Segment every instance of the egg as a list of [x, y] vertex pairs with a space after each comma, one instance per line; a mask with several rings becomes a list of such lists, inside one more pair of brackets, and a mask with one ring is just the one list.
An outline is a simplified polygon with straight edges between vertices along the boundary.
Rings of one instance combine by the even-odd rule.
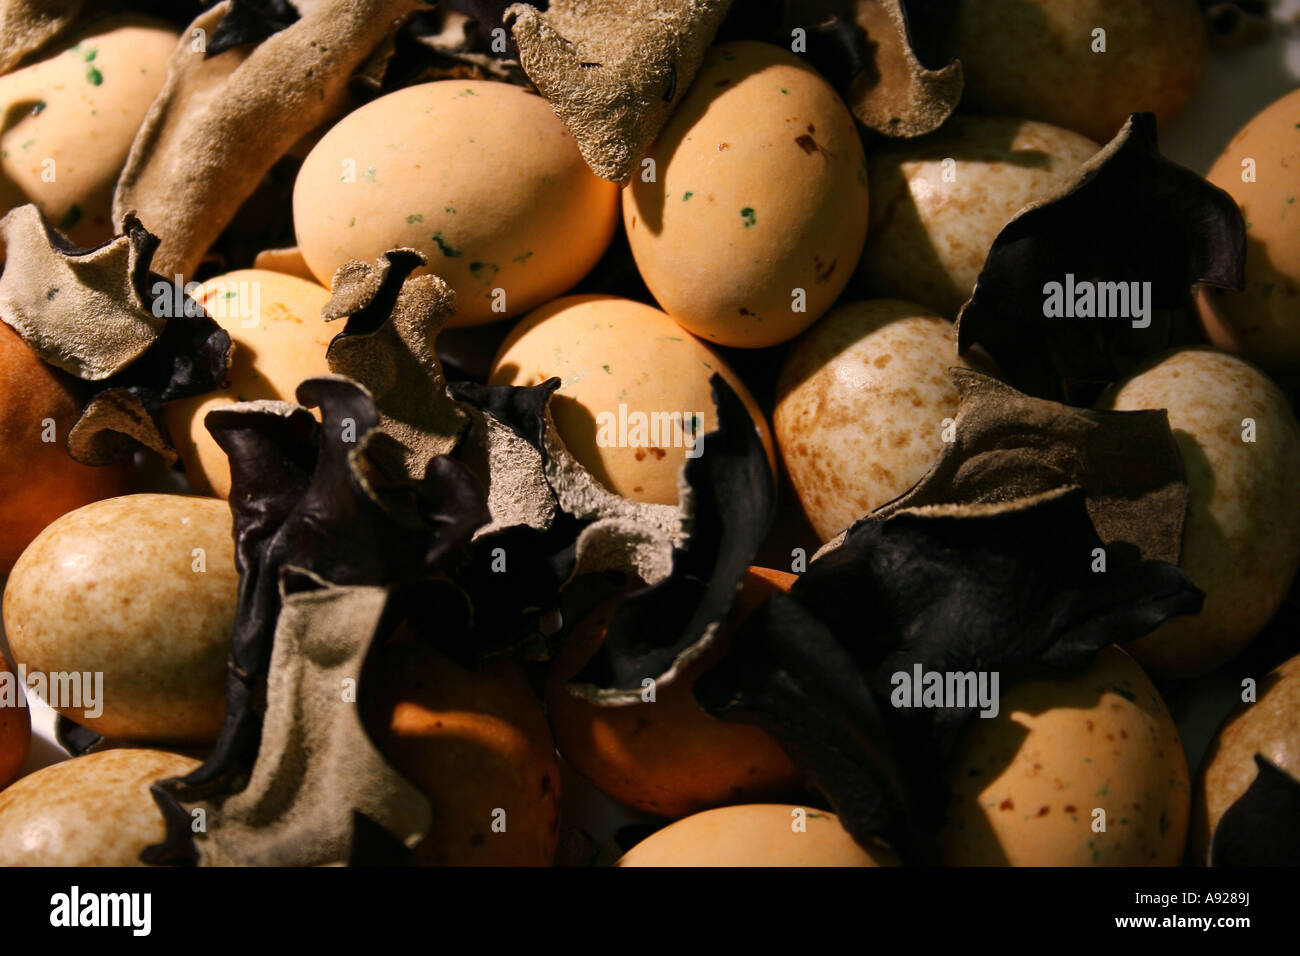
[[787, 50], [756, 42], [720, 43], [708, 53], [694, 81], [623, 194], [624, 223], [638, 270], [661, 307], [686, 329], [713, 343], [755, 349], [788, 341], [827, 310], [847, 284], [867, 231], [868, 183], [861, 140], [853, 117], [824, 78]]
[[777, 804], [750, 804], [724, 807], [701, 812], [675, 822], [638, 843], [617, 862], [620, 867], [862, 867], [899, 865], [891, 852], [882, 846], [864, 850], [842, 827], [837, 817], [828, 811]]
[[983, 0], [959, 5], [951, 23], [951, 53], [961, 60], [964, 74], [963, 106], [972, 112], [1016, 115], [1073, 129], [1102, 143], [1111, 140], [1132, 112], [1153, 112], [1162, 124], [1181, 111], [1200, 83], [1206, 62], [1207, 36], [1198, 0], [1145, 0], [1136, 3], [1107, 0]]
[[1203, 609], [1197, 615], [1174, 617], [1127, 648], [1156, 677], [1190, 677], [1206, 673], [1233, 657], [1253, 639], [1278, 609], [1300, 564], [1300, 501], [1294, 493], [1296, 475], [1300, 472], [1300, 429], [1282, 393], [1270, 379], [1244, 360], [1210, 349], [1189, 349], [1158, 359], [1102, 400], [1102, 405], [1118, 410], [1167, 409], [1171, 429], [1182, 455], [1189, 494], [1180, 565], [1191, 582], [1206, 593]]
[[1229, 193], [1238, 204], [1247, 225], [1244, 292], [1202, 286], [1197, 299], [1205, 329], [1215, 345], [1240, 354], [1270, 370], [1300, 371], [1300, 211], [1295, 205], [1300, 194], [1300, 133], [1295, 120], [1300, 110], [1300, 89], [1274, 102], [1249, 121], [1228, 144], [1207, 175], [1210, 182]]
[[3, 601], [4, 627], [16, 662], [26, 666], [29, 682], [34, 672], [48, 675], [47, 702], [66, 717], [106, 737], [123, 740], [208, 742], [215, 739], [223, 720], [227, 652], [235, 615], [238, 583], [229, 507], [219, 500], [177, 495], [138, 494], [96, 502], [61, 517], [42, 532], [20, 558], [6, 584]]
[[26, 777], [0, 793], [0, 866], [78, 867], [99, 866], [141, 866], [140, 853], [148, 847], [162, 842], [165, 836], [164, 819], [150, 791], [151, 784], [162, 779], [186, 775], [198, 766], [198, 760], [152, 749], [110, 749], [50, 765]]
[[505, 663], [481, 672], [469, 671], [418, 641], [399, 638], [379, 649], [365, 683], [366, 723], [375, 742], [398, 770], [425, 793], [433, 805], [433, 829], [415, 850], [422, 865], [551, 865], [558, 843], [560, 779], [553, 742], [542, 710], [520, 668]]
[[946, 865], [1085, 866], [1175, 866], [1181, 861], [1190, 811], [1187, 763], [1175, 724], [1150, 680], [1131, 657], [1113, 645], [1100, 651], [1089, 668], [1079, 675], [1025, 680], [1001, 692], [999, 714], [990, 718], [974, 717], [965, 729], [948, 772], [951, 795], [947, 825], [940, 835], [941, 856]]
[[18, 676], [4, 655], [0, 653], [0, 790], [2, 790], [18, 776], [27, 758], [31, 739], [30, 716], [26, 703], [24, 691]]
[[208, 412], [237, 402], [264, 399], [295, 401], [296, 387], [305, 379], [330, 373], [325, 354], [333, 337], [343, 330], [340, 324], [327, 325], [320, 312], [330, 298], [330, 291], [315, 283], [272, 270], [237, 270], [205, 281], [191, 296], [230, 334], [234, 348], [231, 364], [219, 391], [171, 402], [164, 409], [165, 420], [191, 485], [199, 492], [225, 498], [230, 494], [231, 478], [228, 458], [203, 423]]
[[1252, 785], [1258, 772], [1254, 755], [1259, 754], [1300, 781], [1300, 655], [1286, 661], [1258, 683], [1255, 701], [1243, 703], [1230, 715], [1209, 745], [1196, 783], [1192, 817], [1192, 860], [1199, 863], [1207, 862], [1211, 841], [1223, 815]]
[[448, 327], [475, 325], [520, 315], [566, 292], [597, 263], [612, 238], [617, 224], [618, 186], [595, 177], [583, 161], [575, 142], [544, 99], [511, 84], [472, 80], [446, 80], [414, 86], [380, 97], [346, 116], [319, 141], [304, 161], [294, 187], [293, 208], [295, 228], [302, 256], [321, 283], [328, 286], [336, 269], [351, 258], [367, 262], [396, 247], [413, 247], [427, 256], [427, 270], [443, 278], [456, 293], [457, 310]]
[[59, 51], [0, 78], [0, 110], [7, 119], [0, 137], [0, 214], [31, 201], [41, 208], [49, 222], [82, 247], [92, 247], [109, 239], [115, 231], [111, 215], [112, 193], [135, 135], [166, 77], [169, 60], [177, 44], [177, 32], [161, 23], [137, 16], [116, 16], [103, 21]]
[[42, 361], [7, 324], [0, 322], [0, 447], [5, 451], [0, 457], [0, 576], [8, 573], [24, 549], [46, 525], [63, 514], [96, 500], [118, 494], [124, 489], [129, 472], [126, 465], [85, 466], [72, 459], [66, 449], [66, 438], [80, 415], [82, 404], [76, 380]]
[[671, 505], [678, 502], [677, 474], [686, 459], [706, 453], [703, 436], [716, 428], [716, 414], [709, 381], [714, 372], [722, 376], [744, 403], [771, 458], [771, 438], [764, 417], [741, 380], [714, 351], [684, 331], [664, 313], [648, 305], [611, 296], [589, 295], [557, 299], [526, 317], [507, 336], [493, 361], [490, 383], [531, 387], [556, 375], [563, 381], [550, 406], [560, 436], [573, 456], [607, 488], [633, 500]]
[[817, 323], [792, 346], [779, 377], [773, 423], [781, 455], [808, 520], [824, 543], [864, 515], [910, 489], [942, 454], [944, 420], [955, 415], [959, 398], [946, 369], [967, 364], [957, 355], [952, 323], [919, 306], [895, 300], [871, 300], [841, 305]]
[[1071, 184], [1080, 166], [1096, 153], [1098, 145], [1082, 135], [1060, 127], [1015, 118], [955, 115], [934, 135], [877, 147], [867, 159], [872, 193], [870, 229], [854, 278], [870, 297], [901, 299], [921, 304], [952, 320], [969, 297], [995, 238], [1023, 207]]
[[654, 700], [618, 706], [600, 706], [570, 694], [564, 686], [590, 658], [602, 642], [618, 601], [609, 602], [582, 621], [568, 638], [550, 668], [547, 692], [548, 711], [559, 749], [567, 762], [610, 796], [638, 810], [674, 819], [729, 802], [746, 801], [798, 787], [803, 778], [781, 748], [766, 732], [756, 726], [716, 719], [702, 710], [692, 694], [695, 680], [725, 655], [739, 623], [770, 595], [790, 590], [796, 575], [760, 568], [750, 569], [730, 615], [721, 625], [714, 646], [686, 665], [674, 680], [657, 686]]

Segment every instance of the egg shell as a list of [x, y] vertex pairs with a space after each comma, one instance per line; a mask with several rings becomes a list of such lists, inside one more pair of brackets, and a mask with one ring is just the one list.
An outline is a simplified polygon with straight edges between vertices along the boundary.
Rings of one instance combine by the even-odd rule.
[[764, 730], [752, 725], [720, 720], [707, 714], [694, 699], [693, 682], [725, 655], [739, 623], [770, 595], [787, 591], [797, 578], [794, 574], [751, 567], [732, 611], [720, 627], [714, 646], [685, 666], [677, 678], [656, 686], [655, 699], [621, 706], [600, 706], [569, 693], [564, 686], [601, 645], [618, 601], [609, 602], [587, 617], [567, 639], [550, 668], [547, 692], [548, 711], [559, 749], [567, 762], [608, 795], [635, 809], [674, 819], [730, 802], [747, 801], [796, 788], [803, 778], [780, 747]]
[[1275, 101], [1248, 122], [1229, 143], [1206, 176], [1210, 182], [1228, 192], [1239, 205], [1246, 223], [1245, 291], [1201, 287], [1197, 301], [1206, 330], [1214, 344], [1240, 354], [1270, 370], [1293, 371], [1300, 369], [1300, 209], [1296, 205], [1300, 192], [1300, 130], [1296, 126], [1300, 108], [1300, 89]]
[[[716, 372], [734, 389], [750, 413], [771, 461], [772, 441], [765, 419], [744, 384], [717, 353], [684, 331], [665, 314], [649, 305], [610, 296], [589, 295], [560, 298], [524, 318], [501, 344], [490, 373], [490, 383], [531, 387], [556, 375], [563, 381], [550, 406], [558, 432], [571, 454], [610, 490], [634, 500], [672, 505], [678, 502], [677, 475], [686, 458], [691, 436], [654, 414], [700, 415], [704, 423], [695, 440], [716, 429], [716, 412], [708, 379]], [[645, 416], [644, 436], [638, 431], [636, 413]], [[620, 420], [628, 423], [620, 436]], [[707, 439], [699, 453], [707, 454]]]
[[936, 134], [874, 148], [867, 162], [872, 193], [871, 216], [867, 240], [855, 277], [868, 296], [917, 302], [953, 320], [972, 291], [996, 235], [1025, 206], [1071, 184], [1080, 166], [1099, 149], [1094, 141], [1061, 127], [1014, 118], [954, 115]]
[[1259, 682], [1255, 702], [1243, 702], [1226, 720], [1208, 747], [1195, 787], [1192, 817], [1192, 860], [1199, 863], [1207, 862], [1211, 840], [1223, 815], [1250, 787], [1259, 772], [1254, 757], [1258, 753], [1300, 781], [1300, 655], [1286, 661]]
[[94, 247], [114, 234], [110, 208], [113, 190], [135, 135], [166, 76], [168, 63], [177, 43], [176, 31], [159, 22], [136, 16], [116, 16], [102, 22], [54, 54], [0, 77], [0, 112], [17, 120], [0, 132], [0, 214], [30, 201], [39, 205], [49, 222], [83, 247]]
[[8, 580], [3, 597], [3, 622], [16, 663], [25, 665], [29, 674], [102, 674], [102, 715], [86, 716], [85, 701], [50, 701], [61, 714], [104, 736], [125, 741], [214, 741], [224, 718], [226, 661], [236, 608], [238, 583], [229, 506], [219, 500], [178, 495], [138, 494], [96, 502], [61, 517], [44, 530], [21, 556]]
[[[475, 80], [447, 80], [413, 86], [378, 98], [345, 117], [320, 140], [303, 163], [294, 188], [294, 223], [302, 255], [321, 283], [328, 286], [336, 269], [351, 258], [367, 262], [396, 247], [412, 247], [427, 256], [429, 271], [445, 279], [455, 292], [458, 306], [447, 327], [477, 325], [519, 315], [567, 291], [593, 267], [608, 246], [617, 224], [618, 186], [595, 177], [583, 161], [574, 140], [543, 98], [510, 84]], [[497, 289], [504, 290], [504, 311], [494, 310]]]
[[[1110, 141], [1133, 112], [1153, 112], [1162, 124], [1178, 113], [1195, 92], [1206, 66], [1207, 36], [1198, 0], [1143, 0], [1139, 3], [1110, 0], [981, 0], [958, 5], [950, 34], [951, 53], [962, 61], [964, 80], [963, 107], [971, 112], [1015, 115], [1071, 128], [1100, 142]], [[1105, 52], [1093, 52], [1101, 39], [1093, 32], [1104, 29]]]
[[90, 467], [74, 461], [66, 450], [66, 438], [82, 411], [77, 381], [42, 361], [7, 324], [0, 322], [0, 446], [5, 452], [0, 458], [0, 575], [9, 573], [20, 554], [45, 526], [63, 514], [96, 500], [118, 494], [124, 489], [130, 471], [125, 464]]
[[415, 852], [422, 865], [551, 865], [558, 843], [560, 779], [554, 745], [542, 710], [521, 670], [511, 662], [483, 672], [471, 672], [419, 642], [399, 639], [381, 649], [365, 681], [367, 725], [378, 746], [398, 770], [427, 795], [433, 806], [434, 827]]
[[199, 492], [225, 498], [229, 496], [231, 480], [228, 458], [203, 423], [208, 412], [237, 402], [265, 399], [296, 401], [296, 389], [303, 380], [330, 373], [325, 353], [332, 338], [343, 330], [341, 324], [327, 325], [320, 312], [331, 296], [328, 290], [314, 282], [270, 270], [237, 270], [208, 280], [195, 289], [192, 296], [231, 337], [234, 349], [227, 375], [218, 391], [169, 403], [164, 410], [166, 423], [191, 485]]
[[[964, 730], [947, 776], [952, 790], [948, 822], [940, 837], [942, 857], [946, 865], [1087, 866], [1093, 865], [1174, 866], [1181, 861], [1188, 823], [1189, 789], [1186, 759], [1176, 727], [1154, 686], [1132, 658], [1114, 645], [1102, 650], [1084, 674], [1028, 680], [1001, 689], [998, 715], [990, 718], [974, 717]], [[1097, 808], [1105, 812], [1105, 832], [1093, 831]]]
[[919, 306], [894, 300], [872, 300], [841, 305], [817, 323], [792, 346], [779, 378], [773, 424], [783, 461], [809, 521], [824, 543], [861, 517], [908, 490], [934, 465], [943, 450], [943, 421], [955, 415], [959, 398], [946, 369], [967, 364], [957, 354], [952, 323]]
[[[717, 45], [707, 55], [691, 87], [649, 153], [655, 176], [639, 172], [622, 194], [624, 222], [638, 269], [660, 306], [682, 326], [714, 344], [752, 348], [769, 346], [792, 339], [826, 311], [845, 287], [861, 251], [867, 228], [868, 183], [862, 146], [854, 119], [827, 81], [789, 51], [763, 43], [737, 42]], [[803, 290], [803, 309], [798, 311], [795, 290]]]
[[707, 810], [678, 821], [649, 836], [626, 853], [616, 864], [625, 867], [804, 867], [817, 866], [845, 867], [897, 866], [897, 859], [884, 846], [867, 850], [857, 844], [830, 811], [776, 804], [747, 804]]
[[[1126, 648], [1156, 677], [1190, 677], [1209, 672], [1246, 647], [1279, 608], [1300, 563], [1300, 500], [1295, 493], [1296, 474], [1300, 473], [1300, 429], [1278, 386], [1247, 361], [1210, 349], [1192, 349], [1178, 352], [1139, 372], [1101, 403], [1116, 410], [1167, 409], [1171, 428], [1183, 458], [1189, 494], [1180, 565], [1192, 583], [1206, 593], [1200, 614], [1173, 618]], [[1247, 441], [1247, 418], [1253, 421], [1254, 441]]]
[[79, 866], [141, 866], [140, 853], [148, 847], [162, 842], [165, 836], [164, 819], [149, 789], [156, 780], [186, 775], [200, 764], [195, 759], [155, 749], [109, 749], [53, 764], [27, 776], [0, 793], [0, 866], [74, 867]]
[[13, 667], [4, 655], [0, 653], [0, 791], [16, 778], [26, 761], [30, 746], [31, 732], [30, 713], [26, 705], [25, 695]]

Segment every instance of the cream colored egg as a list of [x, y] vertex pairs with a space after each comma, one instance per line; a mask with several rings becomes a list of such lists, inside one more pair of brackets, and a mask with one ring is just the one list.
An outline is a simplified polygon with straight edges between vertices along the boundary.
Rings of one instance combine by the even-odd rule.
[[231, 480], [228, 458], [203, 423], [208, 412], [241, 401], [268, 399], [295, 401], [296, 388], [305, 379], [330, 373], [325, 355], [331, 339], [342, 330], [341, 324], [327, 325], [320, 313], [330, 296], [329, 291], [315, 283], [286, 274], [265, 270], [238, 270], [206, 281], [192, 296], [230, 334], [234, 347], [231, 365], [219, 391], [170, 403], [164, 408], [166, 423], [191, 485], [199, 492], [228, 498]]
[[146, 749], [111, 749], [50, 765], [18, 781], [0, 794], [0, 866], [80, 867], [85, 866], [141, 866], [140, 852], [163, 841], [165, 833], [164, 819], [149, 789], [158, 780], [186, 775], [198, 766], [197, 760], [176, 754]]
[[949, 771], [951, 798], [948, 822], [940, 838], [942, 857], [947, 865], [1086, 866], [1131, 865], [1174, 866], [1181, 862], [1189, 815], [1188, 770], [1178, 731], [1157, 691], [1133, 659], [1114, 645], [1102, 650], [1083, 675], [1027, 680], [1001, 692], [999, 714], [990, 718], [974, 717], [965, 730]]
[[755, 804], [723, 807], [694, 814], [659, 830], [628, 851], [617, 864], [624, 867], [734, 867], [897, 866], [897, 860], [889, 850], [880, 846], [869, 851], [858, 845], [840, 824], [837, 817], [828, 811], [776, 804]]
[[997, 234], [1023, 207], [1069, 185], [1079, 169], [1099, 148], [1095, 142], [1077, 133], [1056, 126], [1012, 118], [979, 116], [955, 116], [934, 135], [875, 148], [867, 161], [872, 194], [870, 229], [856, 277], [867, 295], [915, 301], [953, 320], [969, 296]]
[[658, 309], [624, 298], [589, 295], [561, 298], [532, 313], [515, 327], [500, 348], [490, 374], [491, 384], [536, 385], [556, 375], [563, 381], [550, 406], [559, 434], [573, 456], [610, 490], [636, 501], [677, 504], [677, 474], [687, 458], [707, 454], [706, 434], [718, 426], [709, 379], [719, 373], [744, 402], [771, 458], [771, 437], [762, 414], [743, 383], [717, 354], [685, 331]]
[[180, 495], [138, 494], [91, 503], [54, 521], [26, 549], [6, 582], [2, 616], [15, 663], [25, 665], [28, 675], [46, 674], [45, 700], [66, 717], [107, 737], [129, 741], [214, 741], [223, 720], [226, 662], [237, 601], [238, 575], [235, 569], [231, 511], [224, 501]]
[[1246, 285], [1243, 292], [1203, 287], [1199, 296], [1200, 311], [1207, 331], [1214, 343], [1270, 369], [1294, 371], [1300, 367], [1300, 148], [1300, 89], [1279, 99], [1250, 120], [1226, 147], [1206, 177], [1237, 200], [1247, 226]]
[[844, 288], [860, 255], [867, 227], [868, 184], [861, 141], [853, 117], [826, 81], [791, 52], [764, 43], [721, 43], [709, 52], [694, 82], [623, 195], [623, 219], [639, 271], [662, 308], [687, 329], [715, 344], [758, 348], [792, 339], [825, 312]]
[[135, 135], [166, 76], [168, 62], [177, 44], [177, 33], [165, 24], [137, 16], [116, 16], [99, 23], [57, 53], [0, 78], [0, 108], [6, 118], [0, 137], [0, 214], [29, 201], [38, 204], [51, 224], [80, 245], [90, 247], [107, 240], [114, 232], [110, 209], [113, 189]]
[[595, 176], [584, 163], [573, 139], [544, 99], [508, 83], [450, 80], [414, 86], [380, 97], [345, 117], [320, 140], [303, 163], [294, 190], [294, 221], [302, 255], [321, 283], [328, 286], [336, 269], [351, 258], [369, 262], [394, 247], [414, 247], [428, 258], [428, 270], [445, 279], [457, 294], [457, 310], [448, 327], [482, 324], [521, 314], [567, 291], [593, 267], [611, 241], [617, 222], [618, 187]]
[[791, 348], [779, 380], [773, 424], [782, 458], [808, 519], [822, 541], [828, 541], [864, 515], [907, 491], [934, 465], [943, 450], [943, 421], [956, 413], [959, 398], [946, 369], [967, 364], [957, 355], [952, 324], [917, 305], [893, 300], [872, 300], [841, 305], [813, 326]]
[[1195, 862], [1206, 862], [1212, 838], [1223, 815], [1253, 784], [1258, 772], [1255, 757], [1257, 753], [1300, 781], [1300, 655], [1285, 662], [1260, 681], [1255, 701], [1241, 704], [1220, 729], [1207, 750], [1196, 785], [1192, 824], [1192, 855]]
[[1295, 493], [1296, 476], [1300, 473], [1300, 428], [1276, 384], [1242, 359], [1207, 348], [1176, 352], [1133, 377], [1115, 393], [1103, 398], [1103, 404], [1116, 410], [1167, 409], [1171, 428], [1181, 452], [1190, 493], [1180, 564], [1190, 581], [1206, 593], [1203, 609], [1195, 616], [1174, 617], [1128, 648], [1145, 669], [1158, 677], [1188, 677], [1206, 673], [1231, 658], [1251, 641], [1274, 614], [1290, 586], [1300, 560], [1300, 500]]
[[1132, 112], [1154, 112], [1162, 124], [1178, 113], [1195, 92], [1205, 68], [1207, 41], [1202, 12], [1196, 0], [982, 0], [959, 4], [951, 25], [950, 52], [962, 61], [965, 86], [962, 105], [973, 112], [1017, 115], [1074, 129], [1100, 142], [1110, 141]]

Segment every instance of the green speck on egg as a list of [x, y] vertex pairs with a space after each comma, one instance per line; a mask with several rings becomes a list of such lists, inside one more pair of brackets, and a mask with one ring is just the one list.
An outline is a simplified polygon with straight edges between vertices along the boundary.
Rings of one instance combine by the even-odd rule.
[[459, 257], [462, 253], [453, 247], [445, 241], [440, 231], [432, 234], [432, 239], [438, 247], [439, 251], [445, 256], [449, 258]]
[[785, 88], [780, 88], [780, 92], [784, 95], [788, 95], [788, 90]]
[[868, 185], [867, 173], [864, 167], [859, 167], [856, 175], [857, 183], [865, 189]]
[[88, 66], [86, 74], [86, 78], [89, 83], [94, 86], [100, 86], [103, 81], [103, 75], [95, 66]]
[[363, 178], [372, 183], [376, 182], [376, 168], [370, 165], [363, 174]]
[[356, 221], [355, 217], [351, 217], [349, 223], [349, 227], [355, 227]]
[[1109, 779], [1103, 785], [1097, 792], [1098, 795], [1103, 796], [1108, 795], [1109, 791]]
[[693, 191], [685, 191], [682, 196], [683, 201], [687, 201], [691, 199], [693, 195]]
[[224, 297], [227, 300], [235, 298], [237, 295], [237, 291], [233, 290], [228, 290], [230, 291], [225, 292]]
[[455, 214], [457, 210], [453, 207], [448, 206], [444, 207], [444, 211], [451, 214]]
[[97, 48], [91, 48], [83, 54], [84, 58], [87, 63], [94, 61], [97, 55]]
[[80, 222], [83, 216], [83, 211], [79, 205], [73, 204], [69, 208], [59, 224], [59, 228], [63, 230], [71, 229]]
[[499, 272], [499, 268], [494, 264], [477, 261], [470, 263], [469, 268], [472, 275], [477, 279], [481, 279], [485, 278], [489, 280]]
[[604, 364], [600, 367], [602, 367], [604, 371], [608, 374], [612, 374], [610, 368], [609, 364]]
[[423, 219], [422, 214], [411, 214], [406, 217], [406, 221], [408, 224], [421, 223]]
[[21, 148], [25, 151], [34, 145], [34, 139], [29, 139], [21, 144]]
[[745, 207], [740, 210], [740, 214], [744, 222], [745, 229], [751, 227], [755, 224], [756, 220], [755, 210], [751, 207]]
[[47, 103], [43, 100], [38, 100], [33, 106], [32, 111], [32, 115], [39, 115], [47, 107]]

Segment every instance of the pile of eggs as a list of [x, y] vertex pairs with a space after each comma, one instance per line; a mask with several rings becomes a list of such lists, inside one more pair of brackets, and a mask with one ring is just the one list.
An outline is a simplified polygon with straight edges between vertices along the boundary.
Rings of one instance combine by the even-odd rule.
[[[544, 98], [508, 83], [441, 79], [378, 97], [317, 134], [292, 193], [297, 252], [209, 279], [194, 294], [236, 344], [221, 391], [169, 404], [165, 414], [191, 493], [157, 494], [132, 466], [82, 467], [40, 435], [47, 422], [63, 437], [79, 409], [77, 383], [41, 362], [0, 323], [0, 555], [9, 661], [0, 655], [0, 864], [130, 864], [164, 833], [148, 784], [190, 771], [213, 744], [224, 715], [225, 656], [237, 599], [226, 458], [202, 423], [207, 411], [231, 402], [292, 398], [299, 381], [328, 372], [324, 354], [334, 332], [319, 319], [338, 266], [414, 247], [457, 294], [450, 327], [497, 348], [486, 381], [523, 386], [561, 378], [551, 412], [568, 449], [606, 487], [636, 501], [675, 505], [686, 443], [611, 441], [601, 422], [638, 412], [697, 413], [714, 428], [710, 376], [720, 374], [743, 399], [782, 486], [781, 514], [764, 559], [775, 565], [793, 541], [809, 552], [917, 482], [940, 456], [942, 424], [956, 412], [954, 321], [998, 232], [1023, 206], [1067, 185], [1132, 110], [1173, 116], [1199, 84], [1206, 44], [1195, 0], [1160, 0], [1115, 11], [1099, 0], [1031, 1], [1040, 18], [1006, 19], [995, 1], [968, 6], [953, 41], [967, 73], [967, 110], [918, 141], [867, 141], [831, 84], [793, 52], [755, 41], [717, 44], [627, 187], [596, 178]], [[1217, 819], [1250, 786], [1257, 751], [1300, 779], [1300, 657], [1283, 664], [1226, 723], [1193, 777], [1172, 716], [1153, 682], [1207, 675], [1245, 649], [1279, 608], [1300, 565], [1300, 427], [1272, 374], [1300, 371], [1300, 178], [1293, 167], [1298, 90], [1249, 121], [1208, 176], [1239, 203], [1250, 226], [1246, 291], [1201, 291], [1199, 309], [1215, 347], [1164, 354], [1103, 397], [1101, 408], [1167, 409], [1191, 492], [1181, 567], [1207, 597], [1201, 614], [1173, 620], [1125, 649], [1106, 648], [1084, 674], [1015, 685], [995, 719], [972, 721], [951, 766], [952, 801], [940, 848], [948, 864], [1173, 865], [1204, 860]], [[706, 716], [690, 690], [762, 599], [791, 588], [795, 574], [754, 566], [714, 647], [647, 702], [599, 708], [564, 687], [600, 645], [613, 607], [601, 607], [574, 629], [551, 666], [542, 701], [514, 665], [473, 672], [414, 642], [395, 640], [382, 651], [364, 718], [378, 746], [434, 802], [436, 828], [416, 851], [425, 864], [551, 864], [557, 853], [562, 763], [641, 818], [672, 822], [626, 853], [623, 865], [897, 865], [889, 847], [857, 845], [830, 812], [788, 802], [804, 793], [798, 768], [763, 730]], [[176, 34], [151, 22], [119, 17], [0, 80], [0, 106], [17, 119], [0, 132], [0, 211], [32, 201], [73, 241], [89, 247], [112, 235], [108, 200], [136, 130], [163, 81]], [[10, 693], [21, 670], [103, 675], [98, 713], [60, 703], [55, 709], [106, 738], [109, 748], [29, 772], [30, 715]], [[653, 302], [572, 292], [622, 235]], [[747, 383], [745, 350], [775, 350], [781, 368], [769, 395]], [[1092, 69], [1090, 23], [1108, 21], [1117, 69]], [[39, 177], [43, 157], [62, 163], [56, 186]], [[507, 835], [489, 826], [498, 807], [513, 814]], [[1241, 442], [1242, 420], [1254, 420], [1258, 440]], [[1257, 165], [1255, 180], [1240, 176], [1244, 155]]]

